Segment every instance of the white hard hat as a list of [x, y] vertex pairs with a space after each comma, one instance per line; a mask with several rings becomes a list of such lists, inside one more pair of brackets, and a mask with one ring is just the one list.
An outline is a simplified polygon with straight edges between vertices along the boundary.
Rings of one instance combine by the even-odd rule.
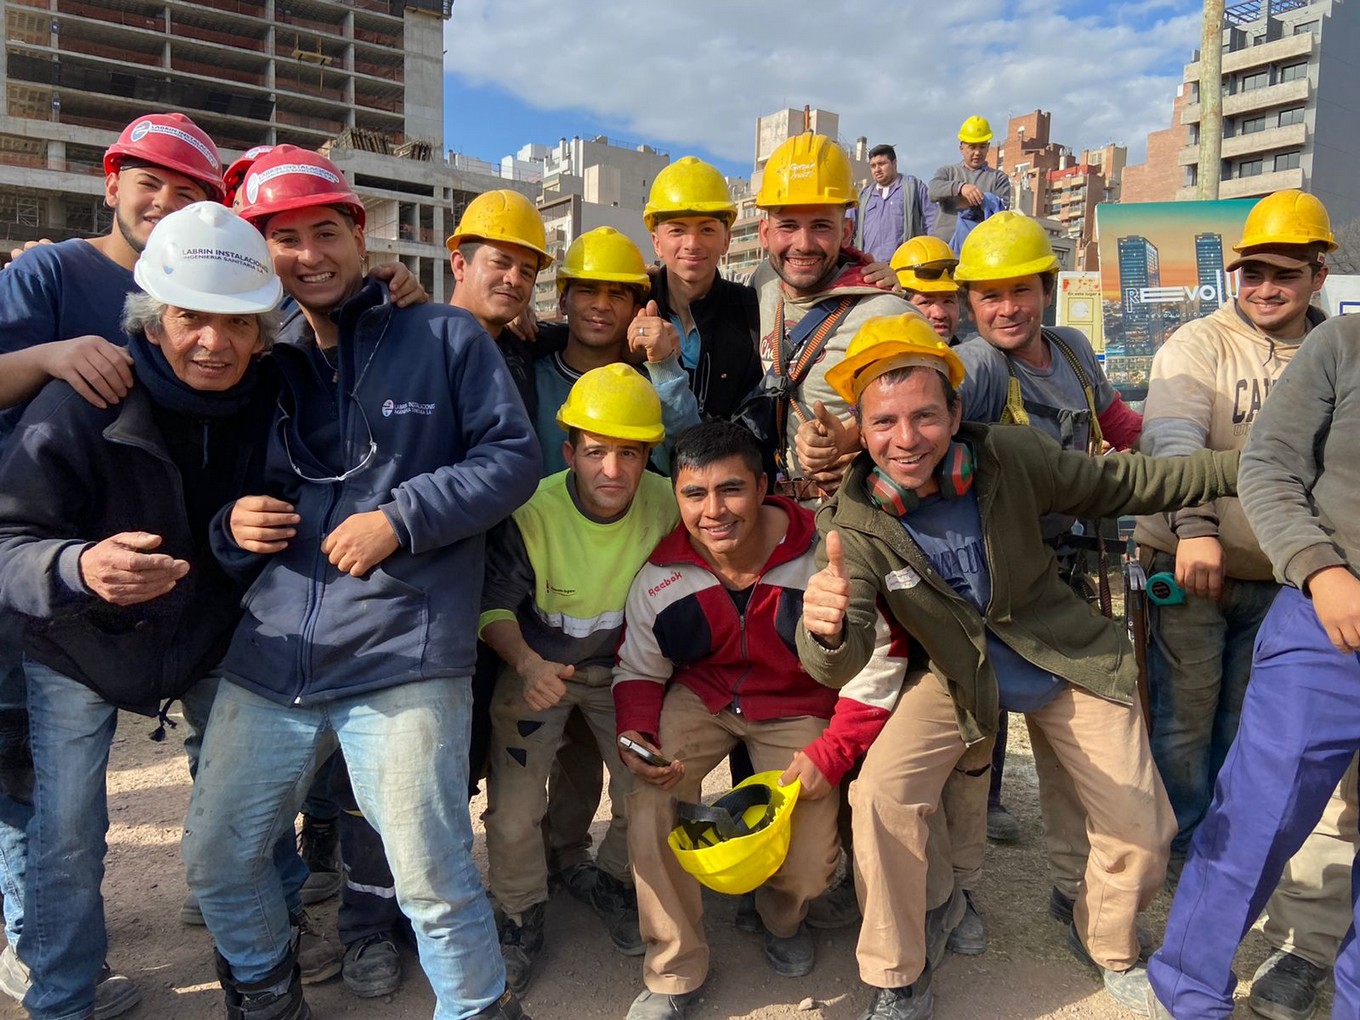
[[143, 291], [167, 305], [201, 312], [230, 314], [267, 312], [276, 308], [282, 297], [282, 285], [274, 271], [266, 241], [256, 228], [219, 203], [205, 201], [192, 204], [163, 218], [154, 228], [134, 268], [134, 280]]

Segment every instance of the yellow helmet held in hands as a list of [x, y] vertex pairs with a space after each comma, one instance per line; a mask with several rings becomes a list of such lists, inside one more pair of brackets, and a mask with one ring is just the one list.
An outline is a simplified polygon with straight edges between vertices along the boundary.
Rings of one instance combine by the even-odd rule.
[[967, 118], [959, 129], [958, 136], [959, 141], [968, 144], [980, 144], [990, 142], [993, 137], [993, 131], [986, 118], [975, 115]]
[[484, 241], [509, 243], [529, 249], [537, 255], [540, 271], [552, 263], [553, 258], [546, 250], [546, 234], [541, 214], [529, 199], [515, 191], [505, 189], [490, 191], [477, 196], [466, 208], [454, 233], [447, 238], [446, 247], [451, 253], [465, 241]]
[[894, 369], [919, 365], [932, 368], [943, 373], [955, 389], [964, 381], [965, 371], [962, 361], [950, 346], [936, 334], [932, 326], [919, 314], [908, 312], [897, 315], [875, 317], [865, 321], [852, 339], [842, 360], [826, 372], [826, 382], [850, 405], [856, 404], [865, 387], [879, 376]]
[[681, 803], [676, 806], [679, 821], [667, 840], [683, 869], [711, 889], [730, 895], [740, 895], [755, 890], [778, 870], [786, 857], [791, 837], [791, 817], [802, 785], [796, 780], [788, 786], [779, 786], [780, 771], [767, 771], [749, 777], [709, 806]]
[[890, 261], [890, 267], [896, 271], [899, 283], [904, 289], [926, 293], [956, 293], [959, 289], [951, 274], [958, 263], [958, 259], [946, 243], [932, 235], [920, 235], [903, 242], [895, 251]]
[[650, 282], [642, 254], [631, 239], [612, 227], [601, 226], [578, 236], [567, 249], [557, 275], [558, 293], [564, 291], [569, 281], [574, 279], [622, 283], [640, 288], [644, 295], [650, 291]]
[[1004, 280], [1058, 271], [1059, 263], [1047, 234], [1037, 221], [1016, 211], [1006, 210], [993, 215], [971, 230], [964, 241], [954, 279], [959, 283]]
[[654, 231], [661, 219], [684, 215], [711, 216], [730, 226], [736, 215], [736, 205], [732, 200], [725, 180], [718, 169], [692, 156], [685, 156], [664, 168], [655, 179], [643, 215], [648, 231]]
[[853, 174], [848, 156], [838, 144], [827, 136], [805, 132], [782, 143], [770, 156], [764, 169], [760, 188], [755, 203], [758, 208], [765, 209], [790, 206], [829, 205], [858, 206], [858, 197], [853, 184]]
[[1318, 244], [1328, 253], [1337, 249], [1331, 227], [1329, 214], [1321, 201], [1314, 196], [1295, 189], [1288, 189], [1273, 193], [1261, 199], [1250, 211], [1245, 222], [1241, 240], [1232, 249], [1240, 254], [1264, 246], [1302, 246]]
[[590, 370], [582, 375], [572, 387], [556, 415], [557, 424], [564, 430], [575, 428], [611, 438], [653, 444], [661, 442], [665, 436], [660, 399], [651, 382], [630, 365], [615, 363]]

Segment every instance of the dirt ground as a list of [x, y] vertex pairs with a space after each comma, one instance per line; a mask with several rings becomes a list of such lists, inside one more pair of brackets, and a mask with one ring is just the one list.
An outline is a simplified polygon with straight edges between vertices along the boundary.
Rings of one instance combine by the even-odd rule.
[[[176, 742], [151, 743], [149, 721], [126, 715], [114, 746], [109, 778], [111, 827], [105, 886], [111, 965], [135, 979], [143, 992], [142, 1004], [128, 1016], [138, 1020], [199, 1020], [223, 1016], [222, 995], [213, 977], [210, 938], [205, 929], [182, 927], [177, 914], [186, 890], [178, 843], [190, 789], [182, 751]], [[1013, 728], [1004, 799], [1023, 825], [1023, 841], [1011, 846], [989, 845], [979, 901], [990, 931], [991, 947], [982, 957], [949, 957], [935, 979], [936, 1020], [1038, 1020], [1045, 1017], [1114, 1020], [1130, 1016], [1105, 995], [1094, 975], [1070, 957], [1060, 925], [1046, 916], [1048, 888], [1034, 775], [1023, 726]], [[713, 895], [705, 908], [714, 965], [693, 1020], [727, 1018], [855, 1020], [868, 1000], [855, 969], [853, 930], [817, 933], [817, 966], [803, 979], [776, 978], [764, 960], [759, 937], [738, 932], [731, 925], [735, 901]], [[617, 955], [590, 909], [562, 892], [548, 905], [546, 957], [523, 1003], [536, 1020], [623, 1017], [641, 985], [640, 961]], [[306, 991], [315, 1016], [414, 1020], [432, 1015], [433, 998], [412, 950], [405, 949], [406, 980], [397, 994], [385, 1000], [360, 1000], [349, 993], [338, 977]], [[1248, 980], [1268, 950], [1259, 933], [1252, 932], [1238, 957], [1238, 1018], [1255, 1017], [1245, 1002]], [[1170, 900], [1163, 892], [1144, 922], [1149, 931], [1159, 936]], [[336, 900], [311, 909], [320, 923], [334, 933]], [[21, 1008], [7, 1001], [0, 1009], [3, 1020], [25, 1016]], [[486, 852], [480, 838], [475, 849], [484, 868]], [[723, 776], [709, 778], [713, 791], [721, 790]], [[1330, 1007], [1330, 992], [1318, 1014], [1325, 1016]], [[480, 799], [473, 804], [474, 819], [485, 805]]]

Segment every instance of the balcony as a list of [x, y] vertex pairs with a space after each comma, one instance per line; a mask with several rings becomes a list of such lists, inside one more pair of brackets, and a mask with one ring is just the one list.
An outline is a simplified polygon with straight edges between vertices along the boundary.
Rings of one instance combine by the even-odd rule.
[[[1307, 100], [1310, 94], [1310, 82], [1304, 78], [1265, 87], [1223, 96], [1223, 116], [1234, 116], [1253, 111], [1288, 105], [1296, 105]], [[1201, 116], [1201, 103], [1186, 104], [1180, 121], [1186, 125], [1198, 123]]]
[[[1301, 148], [1307, 140], [1307, 129], [1305, 124], [1295, 124], [1223, 139], [1221, 154], [1224, 159], [1239, 158], [1246, 155], [1258, 153], [1268, 153], [1288, 149]], [[1199, 165], [1199, 144], [1182, 147], [1178, 154], [1178, 165], [1185, 166]]]
[[[1222, 56], [1222, 70], [1225, 75], [1255, 68], [1275, 62], [1296, 62], [1296, 58], [1308, 56], [1312, 51], [1315, 41], [1311, 32], [1300, 35], [1293, 35], [1233, 52], [1224, 52]], [[1186, 66], [1183, 80], [1189, 82], [1199, 80], [1201, 74], [1200, 63], [1196, 61]]]

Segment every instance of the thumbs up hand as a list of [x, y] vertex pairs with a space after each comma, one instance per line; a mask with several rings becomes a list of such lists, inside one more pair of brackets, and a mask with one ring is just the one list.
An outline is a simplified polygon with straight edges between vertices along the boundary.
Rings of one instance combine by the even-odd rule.
[[826, 535], [825, 542], [827, 565], [809, 578], [803, 601], [803, 626], [826, 647], [838, 648], [843, 641], [845, 616], [850, 602], [850, 583], [844, 562], [842, 543], [838, 532], [832, 531]]
[[637, 313], [628, 328], [627, 335], [630, 348], [633, 352], [644, 351], [647, 362], [659, 362], [679, 353], [679, 337], [675, 326], [667, 319], [661, 317], [659, 307], [655, 300], [650, 300]]
[[819, 400], [813, 404], [814, 418], [800, 425], [795, 435], [794, 449], [805, 476], [817, 476], [834, 471], [838, 476], [843, 466], [839, 463], [842, 457], [859, 449], [859, 432], [857, 422], [852, 418], [843, 422]]

